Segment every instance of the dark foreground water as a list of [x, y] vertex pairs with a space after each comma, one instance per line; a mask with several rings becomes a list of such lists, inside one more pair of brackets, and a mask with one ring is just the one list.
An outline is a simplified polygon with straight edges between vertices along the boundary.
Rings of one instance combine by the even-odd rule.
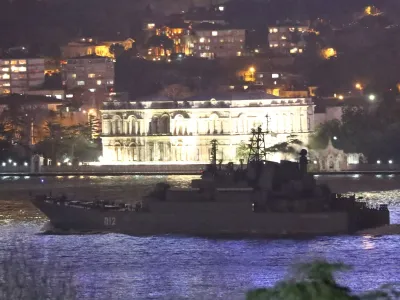
[[[293, 263], [308, 261], [318, 258], [325, 258], [331, 261], [341, 261], [353, 266], [353, 270], [338, 275], [339, 281], [358, 292], [376, 288], [385, 283], [400, 281], [400, 236], [353, 236], [323, 237], [307, 240], [215, 240], [195, 238], [159, 237], [138, 238], [129, 236], [112, 234], [102, 235], [44, 235], [39, 233], [47, 220], [26, 201], [29, 191], [36, 193], [52, 190], [54, 194], [64, 192], [77, 198], [98, 196], [104, 198], [128, 201], [137, 199], [148, 191], [155, 182], [167, 181], [176, 186], [187, 186], [193, 177], [187, 176], [153, 177], [127, 176], [117, 177], [1, 178], [0, 183], [0, 275], [16, 279], [14, 268], [28, 269], [28, 274], [47, 274], [48, 280], [44, 284], [56, 290], [62, 290], [62, 283], [72, 283], [77, 299], [227, 299], [244, 299], [245, 293], [249, 288], [272, 285], [284, 277]], [[374, 177], [370, 176], [354, 177], [321, 177], [317, 180], [327, 183], [337, 192], [360, 191], [370, 202], [390, 204], [392, 223], [400, 223], [400, 177]], [[44, 285], [31, 276], [26, 276], [24, 285]], [[5, 296], [3, 286], [0, 290], [0, 299], [13, 299]]]

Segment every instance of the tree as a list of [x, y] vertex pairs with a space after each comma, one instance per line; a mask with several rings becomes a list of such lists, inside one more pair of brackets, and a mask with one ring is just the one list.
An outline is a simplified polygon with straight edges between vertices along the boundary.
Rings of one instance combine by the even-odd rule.
[[[280, 153], [286, 155], [294, 155], [298, 153], [298, 148], [304, 145], [302, 141], [298, 139], [296, 135], [290, 135], [285, 142], [277, 143], [265, 149], [265, 154]], [[236, 150], [236, 157], [238, 160], [242, 159], [246, 160], [249, 156], [250, 150], [250, 144], [246, 144], [243, 140], [237, 147]]]
[[122, 44], [118, 43], [114, 43], [109, 47], [109, 51], [114, 57], [115, 58], [119, 57], [120, 55], [124, 53], [125, 49], [125, 48]]
[[236, 152], [236, 156], [237, 160], [242, 160], [240, 159], [246, 160], [248, 159], [250, 151], [250, 146], [243, 141], [241, 141], [239, 145], [237, 147]]
[[147, 46], [150, 48], [151, 47], [158, 47], [164, 50], [164, 53], [166, 50], [170, 50], [172, 49], [174, 44], [173, 40], [168, 37], [164, 35], [153, 35], [155, 36], [151, 36], [147, 42]]
[[293, 155], [298, 153], [298, 147], [303, 145], [302, 141], [298, 139], [296, 135], [290, 135], [286, 138], [288, 139], [284, 142], [278, 143], [265, 149], [265, 150], [267, 154], [276, 153], [289, 154]]
[[344, 286], [340, 286], [334, 279], [334, 272], [350, 270], [349, 266], [339, 263], [330, 263], [324, 260], [318, 260], [312, 263], [300, 264], [294, 267], [292, 276], [287, 280], [279, 282], [273, 287], [256, 289], [248, 292], [246, 296], [246, 300], [286, 300], [290, 299], [303, 300], [363, 300], [372, 299], [376, 300], [381, 299], [398, 299], [400, 293], [392, 285], [385, 285], [379, 290], [360, 295], [353, 294], [350, 289]]
[[173, 84], [166, 87], [162, 90], [160, 94], [163, 96], [167, 97], [171, 100], [181, 100], [189, 97], [193, 95], [189, 88], [183, 85], [179, 84]]

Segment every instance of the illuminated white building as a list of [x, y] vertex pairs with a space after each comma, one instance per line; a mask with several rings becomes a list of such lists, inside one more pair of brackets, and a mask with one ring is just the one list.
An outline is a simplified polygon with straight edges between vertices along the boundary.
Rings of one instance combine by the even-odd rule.
[[0, 60], [0, 94], [20, 93], [20, 94], [34, 87], [40, 86], [44, 83], [45, 77], [45, 63], [43, 58], [5, 58]]
[[154, 98], [144, 99], [128, 103], [114, 103], [106, 105], [102, 112], [102, 126], [103, 164], [128, 164], [157, 162], [158, 163], [208, 163], [210, 159], [211, 140], [216, 139], [218, 143], [218, 158], [225, 162], [238, 161], [236, 154], [237, 148], [242, 141], [248, 143], [250, 136], [251, 129], [261, 125], [265, 131], [267, 128], [274, 133], [274, 137], [268, 136], [267, 144], [272, 145], [278, 142], [285, 141], [289, 135], [293, 135], [307, 143], [309, 134], [313, 129], [314, 119], [314, 106], [310, 98], [292, 99], [283, 99], [261, 92], [251, 92], [227, 93], [208, 95], [198, 95], [183, 101], [172, 101], [162, 98]]

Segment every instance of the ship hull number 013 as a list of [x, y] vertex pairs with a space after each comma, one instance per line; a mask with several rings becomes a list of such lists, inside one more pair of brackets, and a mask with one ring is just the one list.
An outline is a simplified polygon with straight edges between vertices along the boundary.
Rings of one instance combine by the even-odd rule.
[[115, 226], [116, 224], [116, 218], [114, 217], [104, 217], [104, 225], [107, 226]]

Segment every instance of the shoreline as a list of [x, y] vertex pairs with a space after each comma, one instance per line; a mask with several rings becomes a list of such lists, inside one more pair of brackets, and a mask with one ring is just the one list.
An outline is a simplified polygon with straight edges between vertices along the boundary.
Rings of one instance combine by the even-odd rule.
[[[197, 170], [195, 171], [93, 171], [72, 171], [50, 172], [0, 172], [0, 176], [21, 176], [42, 177], [49, 176], [47, 177], [56, 176], [118, 176], [135, 175], [146, 176], [169, 175], [193, 175], [191, 176], [199, 175], [200, 177], [202, 170]], [[375, 175], [400, 175], [400, 170], [382, 170], [378, 171], [351, 171], [329, 172], [308, 172], [315, 176], [345, 176], [352, 175], [356, 178], [363, 175], [371, 176]]]

